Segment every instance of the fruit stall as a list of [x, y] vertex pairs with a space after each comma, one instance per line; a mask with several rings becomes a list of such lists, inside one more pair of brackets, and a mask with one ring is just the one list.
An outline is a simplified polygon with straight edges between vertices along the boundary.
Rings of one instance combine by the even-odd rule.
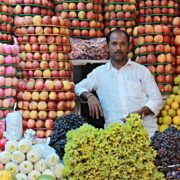
[[[64, 0], [0, 0], [0, 180], [54, 180], [58, 179], [69, 180], [88, 179], [107, 180], [123, 179], [121, 180], [138, 179], [149, 180], [180, 179], [180, 13], [179, 9], [180, 5], [179, 0]], [[125, 124], [113, 124], [103, 130], [104, 118], [97, 119], [90, 117], [87, 104], [75, 96], [75, 84], [81, 81], [95, 68], [109, 61], [108, 48], [105, 36], [113, 29], [120, 29], [126, 31], [130, 36], [130, 46], [128, 56], [132, 60], [147, 67], [154, 77], [164, 100], [163, 106], [157, 118], [158, 129], [150, 139], [147, 132], [143, 127], [142, 121], [137, 114], [131, 114]]]

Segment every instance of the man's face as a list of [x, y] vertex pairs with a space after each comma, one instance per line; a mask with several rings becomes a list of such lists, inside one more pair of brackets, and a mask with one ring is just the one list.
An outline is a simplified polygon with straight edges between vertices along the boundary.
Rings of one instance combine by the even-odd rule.
[[125, 34], [121, 32], [113, 32], [110, 37], [109, 46], [109, 52], [110, 58], [114, 61], [116, 61], [120, 62], [127, 58], [128, 50], [129, 52], [129, 47], [128, 40]]

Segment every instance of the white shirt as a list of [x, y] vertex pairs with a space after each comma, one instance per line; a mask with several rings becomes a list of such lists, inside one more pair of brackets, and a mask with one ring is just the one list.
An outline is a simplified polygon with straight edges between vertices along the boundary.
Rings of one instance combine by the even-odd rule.
[[102, 108], [105, 120], [105, 127], [107, 127], [110, 123], [114, 122], [123, 123], [121, 119], [126, 117], [130, 113], [138, 110], [145, 106], [149, 107], [154, 114], [144, 117], [143, 122], [144, 127], [148, 130], [150, 136], [152, 136], [157, 128], [157, 120], [156, 116], [159, 112], [161, 108], [162, 104], [162, 98], [161, 94], [151, 73], [145, 66], [138, 64], [134, 62], [129, 59], [125, 66], [124, 66], [118, 70], [112, 66], [110, 61], [106, 64], [100, 66], [96, 68], [88, 75], [86, 79], [82, 80], [80, 83], [76, 84], [75, 91], [78, 97], [84, 92], [96, 91]]

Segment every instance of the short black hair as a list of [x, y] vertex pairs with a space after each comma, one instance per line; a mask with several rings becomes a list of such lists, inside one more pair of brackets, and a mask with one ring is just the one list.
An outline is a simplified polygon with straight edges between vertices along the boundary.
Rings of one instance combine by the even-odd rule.
[[106, 36], [106, 40], [108, 45], [109, 43], [111, 34], [115, 32], [120, 33], [124, 33], [126, 35], [128, 42], [129, 45], [130, 38], [129, 34], [125, 31], [124, 30], [116, 29], [117, 30], [113, 30], [109, 32]]

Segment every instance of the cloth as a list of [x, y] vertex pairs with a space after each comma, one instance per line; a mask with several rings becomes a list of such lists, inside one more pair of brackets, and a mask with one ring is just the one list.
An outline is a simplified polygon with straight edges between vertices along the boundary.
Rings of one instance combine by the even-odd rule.
[[96, 91], [102, 108], [105, 120], [105, 129], [110, 123], [114, 122], [123, 123], [121, 119], [126, 117], [130, 113], [138, 110], [145, 106], [149, 107], [154, 114], [143, 117], [143, 123], [144, 127], [148, 130], [149, 135], [152, 136], [157, 128], [157, 119], [156, 117], [160, 110], [162, 106], [162, 98], [161, 94], [151, 73], [145, 66], [138, 64], [134, 62], [129, 59], [125, 66], [124, 66], [118, 70], [112, 66], [110, 61], [104, 65], [102, 65], [96, 68], [88, 75], [86, 79], [82, 80], [80, 83], [76, 84], [75, 91], [78, 97], [84, 92]]

